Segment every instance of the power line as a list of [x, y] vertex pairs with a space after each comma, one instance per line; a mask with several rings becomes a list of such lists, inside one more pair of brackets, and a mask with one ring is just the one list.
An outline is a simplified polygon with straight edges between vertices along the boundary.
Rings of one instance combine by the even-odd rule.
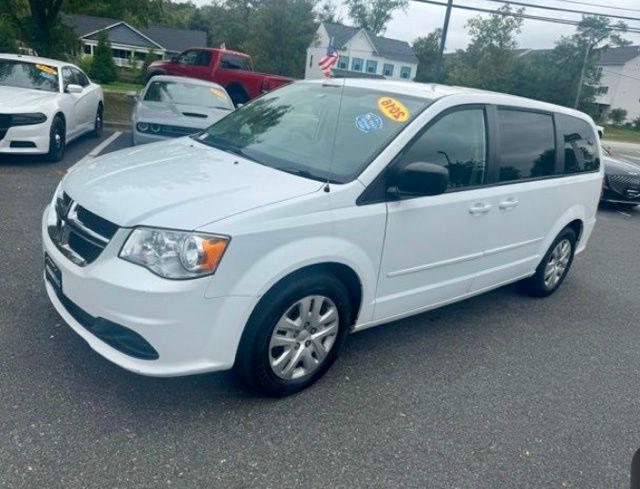
[[[499, 15], [548, 22], [552, 23], [576, 26], [580, 23], [580, 21], [567, 19], [559, 19], [551, 17], [540, 16], [523, 13], [509, 12], [509, 13], [494, 9], [489, 9], [478, 7], [473, 7], [465, 5], [454, 4], [453, 7], [459, 9]], [[630, 27], [632, 28], [623, 29], [615, 27], [611, 27], [611, 30], [637, 34], [640, 34], [640, 28]], [[445, 6], [448, 4], [434, 0], [412, 0], [421, 3], [439, 6]]]
[[597, 13], [588, 11], [548, 6], [542, 6], [518, 1], [506, 0], [484, 0], [494, 2], [531, 8], [570, 13], [585, 15], [606, 17], [611, 18], [625, 20], [640, 21], [640, 17], [634, 17], [611, 14]]
[[629, 8], [625, 7], [619, 7], [602, 4], [586, 2], [577, 0], [555, 0], [555, 1], [567, 3], [587, 6], [604, 8], [612, 10], [617, 10], [635, 12], [640, 12], [640, 9]]

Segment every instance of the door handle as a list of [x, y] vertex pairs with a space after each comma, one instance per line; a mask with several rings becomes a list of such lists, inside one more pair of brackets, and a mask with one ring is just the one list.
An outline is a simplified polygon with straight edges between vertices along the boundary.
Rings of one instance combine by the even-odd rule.
[[503, 210], [507, 210], [515, 208], [519, 203], [519, 201], [515, 198], [509, 198], [499, 203], [499, 208]]
[[492, 205], [487, 203], [477, 203], [472, 206], [469, 210], [469, 212], [473, 215], [484, 214], [490, 211], [492, 207]]

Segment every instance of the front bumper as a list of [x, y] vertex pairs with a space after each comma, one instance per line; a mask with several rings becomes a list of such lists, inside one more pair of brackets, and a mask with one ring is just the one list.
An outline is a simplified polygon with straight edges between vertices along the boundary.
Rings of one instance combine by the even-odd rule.
[[0, 153], [15, 154], [43, 154], [49, 152], [49, 143], [50, 121], [39, 124], [9, 127], [4, 137], [0, 138]]
[[[233, 366], [236, 352], [244, 326], [256, 299], [249, 296], [206, 298], [205, 292], [212, 277], [190, 280], [165, 280], [141, 267], [119, 259], [117, 254], [129, 233], [129, 229], [120, 229], [95, 262], [83, 267], [75, 265], [60, 252], [52, 241], [47, 230], [49, 206], [43, 215], [42, 232], [44, 250], [60, 270], [62, 277], [62, 301], [52, 285], [45, 279], [47, 293], [53, 305], [63, 319], [97, 352], [110, 361], [130, 371], [151, 376], [174, 376], [229, 369]], [[73, 304], [93, 318], [101, 318], [133, 331], [151, 345], [157, 353], [157, 359], [136, 358], [115, 348], [95, 335], [73, 315], [68, 303]]]
[[151, 134], [147, 133], [143, 133], [137, 130], [134, 125], [132, 129], [133, 139], [133, 145], [139, 145], [146, 144], [156, 142], [163, 141], [171, 138], [164, 136]]
[[[640, 193], [634, 197], [629, 195], [627, 191], [617, 192], [609, 188], [604, 188], [601, 200], [606, 202], [613, 203], [627, 204], [636, 205], [640, 205]], [[635, 193], [632, 195], [636, 195]]]

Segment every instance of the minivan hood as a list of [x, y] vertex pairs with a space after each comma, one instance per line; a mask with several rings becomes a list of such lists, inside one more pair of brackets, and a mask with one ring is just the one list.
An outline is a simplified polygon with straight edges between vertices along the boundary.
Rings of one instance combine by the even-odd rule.
[[0, 86], [0, 112], [11, 113], [15, 113], [20, 112], [27, 108], [36, 108], [41, 104], [59, 95], [55, 92], [49, 92], [41, 90], [4, 86]]
[[92, 212], [123, 227], [145, 225], [190, 230], [244, 211], [293, 198], [319, 190], [323, 183], [280, 171], [204, 145], [187, 137], [160, 142], [114, 152], [89, 162], [81, 163], [71, 168], [63, 182], [63, 188], [71, 198]]
[[177, 126], [191, 127], [201, 129], [208, 127], [231, 112], [231, 110], [219, 108], [178, 104], [173, 104], [153, 102], [140, 102], [136, 105], [134, 117], [138, 123], [139, 121]]

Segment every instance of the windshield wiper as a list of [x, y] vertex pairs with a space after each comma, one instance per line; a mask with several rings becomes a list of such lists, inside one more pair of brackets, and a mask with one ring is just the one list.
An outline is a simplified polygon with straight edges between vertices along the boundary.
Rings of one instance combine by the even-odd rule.
[[314, 174], [307, 170], [293, 167], [273, 167], [273, 168], [289, 173], [306, 178], [319, 181], [326, 182], [330, 182], [330, 180]]
[[214, 147], [223, 151], [247, 158], [243, 150], [239, 148], [228, 143], [223, 142], [220, 140], [204, 138], [197, 138], [197, 140], [207, 145]]

